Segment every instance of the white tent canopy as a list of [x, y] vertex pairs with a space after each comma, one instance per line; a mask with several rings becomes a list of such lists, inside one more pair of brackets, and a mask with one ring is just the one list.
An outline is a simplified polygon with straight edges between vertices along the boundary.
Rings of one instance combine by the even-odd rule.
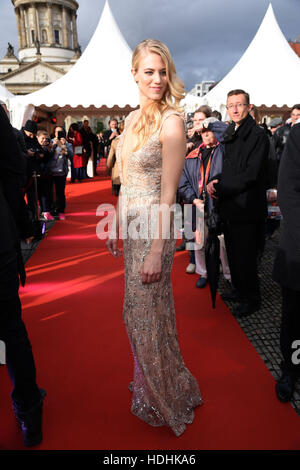
[[195, 96], [189, 93], [187, 93], [185, 97], [182, 101], [181, 104], [184, 108], [186, 112], [193, 112], [198, 108], [201, 103], [202, 105], [202, 98], [200, 97]]
[[270, 4], [263, 20], [254, 38], [241, 58], [229, 73], [206, 95], [202, 98], [202, 104], [208, 104], [214, 109], [218, 109], [223, 111], [226, 103], [227, 94], [230, 90], [237, 89], [242, 89], [246, 91], [250, 94], [251, 103], [260, 106], [264, 105], [268, 107], [275, 105], [279, 107], [286, 105], [290, 107], [299, 102], [300, 88], [300, 60], [296, 53], [294, 52], [285, 38], [278, 24], [273, 11], [272, 5]]
[[135, 108], [138, 104], [138, 91], [131, 73], [131, 60], [132, 52], [117, 25], [107, 0], [98, 25], [94, 34], [84, 52], [80, 58], [68, 73], [53, 83], [38, 91], [25, 96], [13, 98], [10, 103], [13, 113], [13, 118], [20, 126], [20, 119], [24, 117], [25, 110], [29, 104], [44, 109], [52, 110], [77, 108], [81, 106], [85, 108], [112, 108], [108, 113], [122, 109]]
[[0, 100], [6, 103], [8, 103], [9, 99], [11, 99], [14, 95], [7, 90], [4, 86], [0, 84]]

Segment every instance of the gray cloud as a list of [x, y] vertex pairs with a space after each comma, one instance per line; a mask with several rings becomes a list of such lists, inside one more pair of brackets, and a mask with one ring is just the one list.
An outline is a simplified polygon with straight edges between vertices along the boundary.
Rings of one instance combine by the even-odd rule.
[[[150, 37], [154, 37], [166, 42], [172, 53], [179, 75], [185, 80], [188, 91], [198, 81], [206, 79], [220, 80], [235, 64], [252, 40], [263, 18], [269, 4], [269, 0], [213, 0], [207, 1], [199, 0], [110, 0], [110, 6], [117, 22], [125, 38], [132, 49], [143, 39]], [[88, 43], [99, 21], [105, 0], [79, 0], [78, 23], [79, 39], [83, 50]], [[287, 39], [295, 40], [300, 33], [299, 23], [295, 19], [300, 17], [300, 5], [298, 0], [273, 0], [272, 3], [278, 23]], [[9, 0], [1, 1], [0, 9], [0, 57], [5, 54], [8, 40], [12, 43], [17, 51], [17, 38], [16, 21], [12, 4]], [[100, 49], [109, 47], [114, 48], [113, 44], [101, 44]], [[94, 59], [101, 61], [101, 55]]]

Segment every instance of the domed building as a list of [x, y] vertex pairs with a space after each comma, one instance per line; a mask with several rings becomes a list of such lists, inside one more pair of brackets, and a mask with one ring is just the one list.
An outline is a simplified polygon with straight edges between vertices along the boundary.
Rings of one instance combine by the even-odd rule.
[[26, 94], [36, 91], [53, 82], [70, 70], [82, 53], [78, 42], [77, 23], [77, 11], [79, 6], [76, 0], [11, 0], [14, 7], [17, 21], [18, 41], [19, 49], [16, 57], [14, 47], [9, 43], [6, 55], [0, 62], [0, 79], [9, 91], [15, 94]]

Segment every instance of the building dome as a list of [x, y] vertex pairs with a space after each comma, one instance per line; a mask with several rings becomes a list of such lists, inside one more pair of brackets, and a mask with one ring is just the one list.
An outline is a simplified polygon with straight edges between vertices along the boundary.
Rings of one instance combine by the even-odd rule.
[[67, 62], [74, 58], [78, 58], [80, 54], [80, 47], [78, 43], [77, 24], [76, 20], [77, 18], [78, 2], [74, 0], [11, 0], [14, 6], [17, 18], [17, 22], [19, 49], [19, 60], [23, 62], [32, 62], [36, 60], [38, 53], [44, 62]]

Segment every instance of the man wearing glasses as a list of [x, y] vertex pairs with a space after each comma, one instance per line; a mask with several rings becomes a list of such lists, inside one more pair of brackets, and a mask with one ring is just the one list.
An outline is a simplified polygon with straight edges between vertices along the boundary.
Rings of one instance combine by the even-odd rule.
[[233, 289], [221, 297], [225, 300], [239, 303], [234, 312], [237, 316], [246, 316], [252, 314], [260, 308], [260, 292], [257, 265], [257, 258], [263, 247], [265, 219], [267, 212], [266, 189], [266, 179], [269, 147], [269, 141], [267, 135], [263, 129], [259, 127], [249, 113], [252, 107], [250, 103], [249, 94], [242, 90], [231, 90], [227, 96], [227, 109], [231, 122], [226, 131], [224, 140], [225, 150], [222, 173], [220, 179], [212, 181], [207, 187], [208, 193], [219, 200], [220, 214], [224, 224], [224, 233]]

